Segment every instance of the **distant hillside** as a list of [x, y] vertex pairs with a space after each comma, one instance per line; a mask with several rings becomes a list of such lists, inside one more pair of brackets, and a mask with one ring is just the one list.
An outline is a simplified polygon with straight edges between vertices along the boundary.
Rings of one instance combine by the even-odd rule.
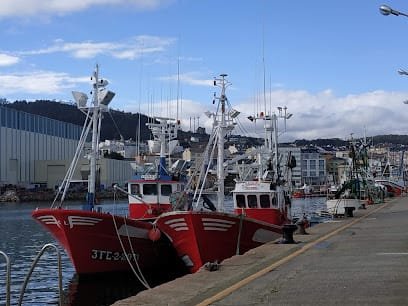
[[[46, 100], [37, 100], [33, 102], [21, 101], [16, 101], [13, 103], [9, 103], [3, 104], [4, 106], [29, 113], [35, 114], [61, 121], [67, 122], [82, 126], [85, 118], [84, 114], [78, 110], [76, 106], [72, 104]], [[128, 113], [111, 109], [110, 112], [105, 114], [102, 123], [101, 136], [101, 140], [110, 139], [120, 139], [120, 134], [126, 139], [131, 139], [135, 140], [137, 131], [139, 114]], [[140, 115], [141, 140], [145, 140], [150, 139], [150, 132], [145, 123], [148, 122], [148, 117], [144, 115]]]
[[297, 140], [294, 142], [296, 145], [297, 146], [303, 146], [312, 145], [321, 147], [325, 146], [329, 146], [338, 147], [345, 146], [350, 142], [337, 138], [334, 138], [330, 139], [325, 139], [307, 140], [303, 139], [301, 140]]
[[[377, 135], [379, 136], [367, 137], [367, 141], [375, 145], [384, 144], [382, 145], [400, 146], [398, 145], [407, 146], [408, 144], [408, 135]], [[330, 146], [335, 147], [340, 147], [347, 146], [349, 142], [348, 140], [344, 140], [337, 138], [332, 138], [330, 139], [323, 139], [307, 140], [303, 139], [294, 141], [297, 146], [305, 146], [312, 145], [320, 147]]]
[[[33, 102], [21, 101], [16, 101], [13, 103], [9, 103], [3, 99], [0, 99], [0, 103], [5, 106], [29, 113], [35, 114], [54, 119], [83, 126], [84, 116], [75, 105], [69, 103], [45, 100], [37, 100]], [[131, 139], [135, 140], [137, 130], [139, 114], [135, 114], [111, 109], [110, 112], [104, 115], [101, 134], [101, 140], [110, 139], [120, 139], [120, 134], [126, 139]], [[408, 146], [408, 135], [379, 135], [370, 138], [375, 145], [382, 144], [388, 144], [392, 146]], [[330, 139], [300, 140], [295, 141], [296, 146], [305, 146], [312, 145], [322, 147], [328, 146], [337, 147], [347, 146], [348, 141], [337, 138]], [[146, 122], [148, 122], [148, 117], [142, 114], [140, 116], [141, 140], [146, 140], [151, 139], [151, 134], [149, 130], [146, 126]], [[191, 136], [198, 138], [202, 141], [208, 140], [208, 135], [179, 131], [179, 139], [183, 142], [188, 142]], [[258, 143], [258, 139], [245, 137], [251, 142]]]

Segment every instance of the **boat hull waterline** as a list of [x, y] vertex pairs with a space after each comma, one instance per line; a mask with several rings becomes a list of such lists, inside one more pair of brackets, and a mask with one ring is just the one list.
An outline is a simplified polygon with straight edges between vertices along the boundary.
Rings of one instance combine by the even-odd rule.
[[149, 234], [155, 229], [151, 222], [136, 220], [110, 214], [80, 210], [56, 209], [37, 209], [32, 214], [33, 218], [48, 230], [66, 251], [78, 274], [87, 274], [124, 271], [132, 271], [127, 259], [136, 267], [136, 261], [142, 271], [153, 270], [161, 266], [165, 266], [172, 263], [172, 255], [174, 258], [174, 250], [169, 242], [165, 237], [161, 237], [156, 242], [149, 238]]

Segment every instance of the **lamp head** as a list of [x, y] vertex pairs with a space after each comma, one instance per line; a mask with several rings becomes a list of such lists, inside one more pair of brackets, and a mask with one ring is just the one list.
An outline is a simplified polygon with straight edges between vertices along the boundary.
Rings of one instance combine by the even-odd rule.
[[390, 15], [391, 14], [397, 16], [401, 15], [399, 14], [401, 13], [397, 11], [392, 9], [392, 8], [386, 5], [381, 5], [379, 9], [381, 14], [385, 15], [386, 16]]
[[396, 72], [398, 72], [398, 74], [403, 75], [408, 75], [408, 72], [402, 69], [400, 69]]

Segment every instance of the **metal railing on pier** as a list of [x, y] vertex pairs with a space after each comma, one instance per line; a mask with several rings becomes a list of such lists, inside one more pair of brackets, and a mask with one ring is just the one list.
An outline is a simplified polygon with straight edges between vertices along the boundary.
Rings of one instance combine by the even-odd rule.
[[[63, 294], [62, 279], [61, 256], [60, 251], [56, 245], [50, 243], [44, 245], [34, 260], [31, 266], [29, 271], [26, 276], [23, 284], [21, 288], [19, 297], [18, 306], [22, 305], [23, 300], [27, 285], [34, 270], [41, 257], [47, 249], [55, 249], [57, 256], [58, 281], [59, 297], [59, 305], [62, 306], [63, 304]], [[0, 255], [4, 257], [6, 261], [6, 291], [5, 289], [6, 295], [6, 302], [5, 306], [10, 306], [11, 300], [10, 290], [11, 278], [11, 264], [9, 258], [4, 252], [0, 251]]]
[[5, 290], [6, 298], [6, 306], [10, 306], [10, 291], [11, 273], [11, 264], [9, 258], [4, 252], [0, 251], [0, 255], [1, 255], [5, 258], [6, 264], [6, 284], [5, 282], [6, 288], [6, 292]]

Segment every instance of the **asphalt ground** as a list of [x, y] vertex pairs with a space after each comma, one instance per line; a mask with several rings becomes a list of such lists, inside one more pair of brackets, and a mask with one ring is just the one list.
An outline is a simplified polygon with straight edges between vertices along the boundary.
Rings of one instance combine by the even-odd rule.
[[241, 256], [235, 256], [222, 262], [219, 270], [211, 272], [203, 269], [194, 274], [187, 275], [170, 282], [142, 292], [132, 297], [116, 302], [114, 306], [145, 305], [408, 305], [408, 197], [390, 199], [384, 204], [370, 205], [367, 209], [354, 212], [354, 218], [339, 218], [327, 223], [322, 223], [307, 229], [308, 235], [294, 235], [295, 244], [268, 243]]

